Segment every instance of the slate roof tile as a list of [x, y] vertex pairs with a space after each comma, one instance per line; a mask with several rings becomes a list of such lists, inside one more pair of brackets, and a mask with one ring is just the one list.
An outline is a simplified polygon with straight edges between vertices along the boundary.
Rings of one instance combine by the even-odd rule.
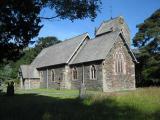
[[76, 50], [85, 39], [88, 35], [89, 34], [85, 33], [81, 35], [80, 35], [64, 41], [62, 42], [49, 47], [42, 50], [40, 53], [34, 60], [31, 64], [31, 65], [36, 67], [38, 68], [48, 66], [54, 65], [63, 64], [67, 63], [72, 56]]
[[119, 33], [120, 32], [117, 31], [113, 32], [97, 37], [91, 40], [88, 40], [88, 42], [86, 44], [81, 50], [78, 54], [70, 63], [71, 64], [81, 63], [86, 62], [92, 61], [105, 59], [108, 53], [112, 47], [115, 42], [117, 37], [118, 37]]
[[25, 78], [39, 78], [39, 74], [37, 70], [34, 66], [28, 65], [21, 65], [20, 68], [22, 73], [22, 77]]

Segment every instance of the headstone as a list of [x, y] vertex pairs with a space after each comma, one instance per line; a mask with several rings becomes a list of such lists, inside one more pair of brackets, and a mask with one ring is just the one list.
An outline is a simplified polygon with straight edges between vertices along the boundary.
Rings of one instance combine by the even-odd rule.
[[84, 98], [86, 93], [86, 88], [84, 83], [81, 83], [79, 91], [79, 96], [80, 98]]
[[13, 96], [14, 94], [14, 83], [13, 80], [10, 84], [8, 81], [7, 92], [8, 97], [9, 96]]

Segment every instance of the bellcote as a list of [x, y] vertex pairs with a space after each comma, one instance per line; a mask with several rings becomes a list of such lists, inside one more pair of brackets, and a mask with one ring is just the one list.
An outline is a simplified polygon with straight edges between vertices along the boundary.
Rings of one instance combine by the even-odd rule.
[[105, 21], [104, 20], [98, 29], [96, 29], [95, 34], [96, 38], [97, 36], [101, 36], [101, 35], [109, 33], [115, 31], [119, 31], [117, 30], [121, 31], [125, 38], [127, 43], [128, 43], [129, 47], [130, 45], [130, 31], [127, 24], [126, 23], [123, 17], [121, 16], [118, 17]]

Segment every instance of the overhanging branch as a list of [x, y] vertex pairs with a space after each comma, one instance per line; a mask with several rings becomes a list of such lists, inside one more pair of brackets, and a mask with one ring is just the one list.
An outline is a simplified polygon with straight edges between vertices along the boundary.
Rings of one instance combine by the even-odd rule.
[[48, 17], [38, 17], [41, 19], [48, 19], [46, 20], [54, 19], [60, 16], [61, 15], [56, 15], [58, 16]]

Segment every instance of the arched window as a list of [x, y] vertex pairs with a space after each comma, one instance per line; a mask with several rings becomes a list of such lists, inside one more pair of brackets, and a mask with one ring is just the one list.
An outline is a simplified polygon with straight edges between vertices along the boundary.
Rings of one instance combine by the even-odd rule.
[[96, 79], [96, 69], [94, 65], [93, 64], [90, 68], [90, 79]]
[[55, 79], [55, 71], [53, 70], [51, 70], [51, 81], [53, 81], [54, 83]]
[[40, 71], [40, 80], [42, 83], [43, 79], [43, 71]]
[[75, 66], [72, 71], [72, 75], [74, 80], [76, 80], [78, 78], [77, 75], [77, 70]]
[[126, 68], [124, 56], [123, 52], [121, 50], [117, 50], [115, 54], [114, 66], [114, 70], [116, 74], [125, 74], [126, 72]]

